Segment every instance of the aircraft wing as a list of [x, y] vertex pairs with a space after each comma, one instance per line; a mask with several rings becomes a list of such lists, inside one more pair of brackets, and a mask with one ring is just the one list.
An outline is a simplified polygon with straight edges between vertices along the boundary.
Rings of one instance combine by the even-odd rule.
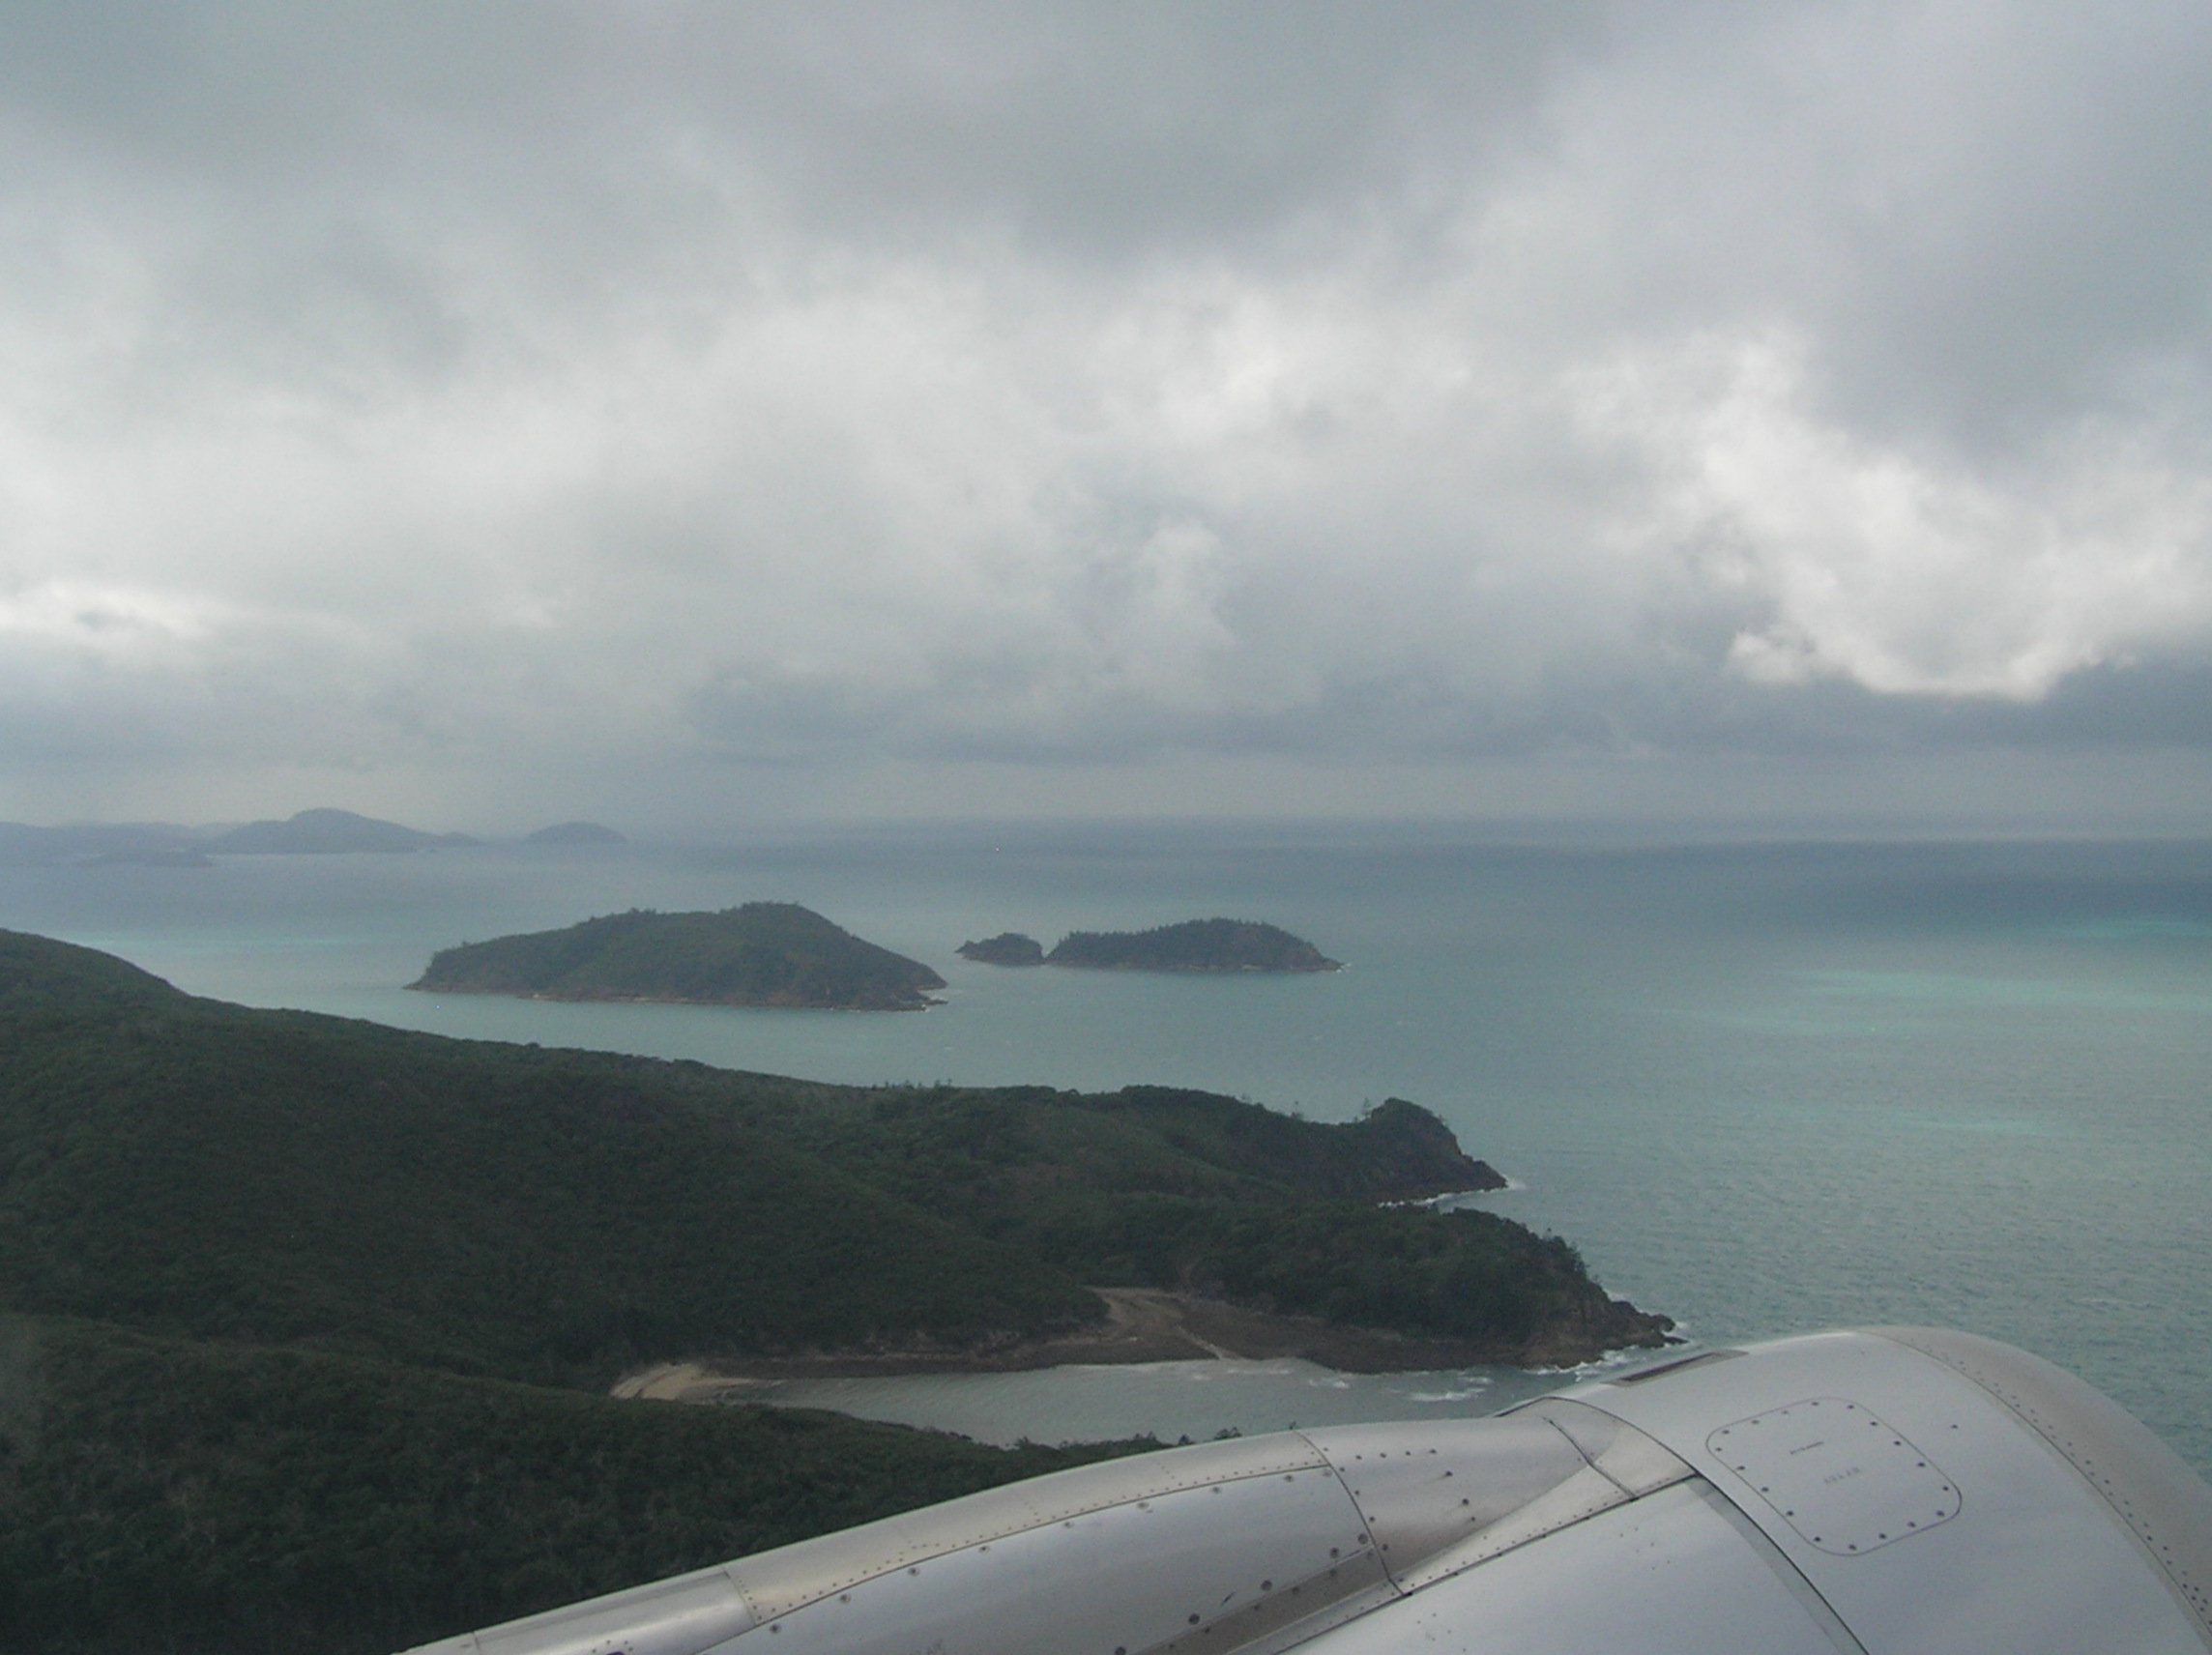
[[1060, 1472], [422, 1647], [418, 1655], [1411, 1655], [1416, 1651], [1510, 1651], [1514, 1655], [1677, 1650], [1686, 1655], [2203, 1655], [2212, 1649], [2212, 1491], [2146, 1429], [2091, 1387], [2039, 1358], [1977, 1336], [1924, 1328], [1827, 1333], [1688, 1357], [1535, 1400], [1490, 1419], [1324, 1428], [1202, 1444]]

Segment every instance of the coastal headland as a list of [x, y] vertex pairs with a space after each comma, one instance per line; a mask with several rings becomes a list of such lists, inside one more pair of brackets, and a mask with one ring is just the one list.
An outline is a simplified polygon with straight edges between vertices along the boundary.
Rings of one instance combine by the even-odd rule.
[[248, 1008], [192, 997], [108, 954], [0, 931], [0, 1165], [8, 1168], [0, 1271], [0, 1645], [37, 1649], [315, 1647], [369, 1655], [1148, 1442], [1008, 1450], [823, 1413], [754, 1408], [655, 1408], [641, 1399], [778, 1376], [992, 1369], [1214, 1355], [1301, 1355], [1338, 1368], [1382, 1370], [1488, 1361], [1552, 1365], [1664, 1339], [1668, 1322], [1608, 1297], [1569, 1243], [1481, 1209], [1424, 1202], [1503, 1182], [1425, 1108], [1394, 1097], [1346, 1121], [1311, 1121], [1224, 1095], [1172, 1088], [847, 1087], [617, 1055], [459, 1040], [316, 1014]]

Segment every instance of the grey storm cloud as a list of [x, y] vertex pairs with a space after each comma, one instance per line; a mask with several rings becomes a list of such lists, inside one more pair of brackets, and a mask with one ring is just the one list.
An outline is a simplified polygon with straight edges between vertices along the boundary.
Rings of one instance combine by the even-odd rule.
[[1831, 4], [742, 6], [541, 2], [526, 5], [0, 5], [0, 778], [74, 764], [575, 771], [592, 764], [1144, 763], [1171, 753], [1315, 760], [2205, 743], [2212, 589], [2212, 15], [2197, 3]]

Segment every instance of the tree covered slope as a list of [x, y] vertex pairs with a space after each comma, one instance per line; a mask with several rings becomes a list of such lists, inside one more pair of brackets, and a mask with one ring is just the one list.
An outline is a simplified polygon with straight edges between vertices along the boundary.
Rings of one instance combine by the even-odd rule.
[[1271, 924], [1219, 917], [1174, 924], [1137, 932], [1069, 932], [1044, 958], [1044, 964], [1090, 969], [1203, 973], [1315, 973], [1340, 970], [1340, 963], [1324, 956], [1312, 944]]
[[81, 1321], [0, 1317], [0, 1650], [26, 1655], [375, 1655], [1146, 1444], [1000, 1450], [954, 1437], [817, 1412], [627, 1402], [342, 1356], [155, 1337]]
[[412, 988], [432, 992], [503, 994], [561, 1000], [624, 1000], [859, 1010], [920, 1009], [930, 1003], [927, 991], [946, 986], [932, 969], [851, 935], [818, 914], [793, 903], [757, 902], [715, 913], [662, 914], [647, 910], [596, 917], [560, 930], [517, 935], [441, 950]]
[[1569, 1247], [1493, 1215], [1391, 1204], [1496, 1181], [1426, 1111], [1395, 1099], [1348, 1123], [1311, 1122], [1213, 1094], [1150, 1087], [1091, 1095], [1043, 1089], [844, 1088], [657, 1060], [473, 1042], [199, 1000], [91, 949], [0, 931], [0, 1652], [167, 1649], [180, 1655], [389, 1649], [1063, 1464], [845, 1420], [604, 1398], [616, 1376], [662, 1359], [992, 1350], [1091, 1325], [1104, 1309], [1090, 1286], [1152, 1286], [1448, 1343], [1454, 1359], [1564, 1360], [1657, 1336], [1664, 1321], [1607, 1298]]
[[517, 1379], [603, 1384], [626, 1365], [660, 1354], [976, 1339], [1047, 1329], [1096, 1315], [1096, 1301], [1060, 1271], [873, 1187], [669, 1084], [673, 1065], [443, 1039], [313, 1015], [247, 1010], [187, 997], [120, 963], [62, 944], [0, 935], [0, 1307], [109, 1320], [178, 1334], [309, 1345]]
[[528, 1380], [596, 1384], [655, 1358], [983, 1344], [1062, 1331], [1101, 1313], [1085, 1284], [1168, 1286], [1467, 1344], [1467, 1359], [1542, 1358], [1656, 1336], [1649, 1319], [1612, 1305], [1568, 1248], [1491, 1214], [1380, 1205], [1499, 1181], [1425, 1111], [1395, 1099], [1356, 1122], [1324, 1125], [1211, 1094], [1152, 1088], [1088, 1095], [1034, 1089], [848, 1089], [641, 1059], [463, 1041], [306, 1014], [249, 1010], [188, 997], [115, 960], [53, 942], [0, 934], [0, 1308], [112, 1321], [170, 1333], [309, 1346]]

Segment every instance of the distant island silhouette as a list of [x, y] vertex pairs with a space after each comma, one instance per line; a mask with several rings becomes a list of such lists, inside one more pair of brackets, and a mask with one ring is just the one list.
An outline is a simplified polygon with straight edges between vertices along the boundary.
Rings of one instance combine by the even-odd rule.
[[646, 910], [595, 917], [561, 930], [516, 935], [440, 950], [412, 989], [430, 992], [490, 994], [563, 1001], [617, 1001], [853, 1010], [909, 1010], [935, 1004], [926, 992], [946, 985], [931, 968], [853, 936], [825, 917], [795, 903], [752, 902], [726, 911], [666, 914]]
[[534, 845], [569, 846], [580, 845], [621, 845], [628, 842], [626, 836], [617, 830], [597, 823], [577, 820], [540, 828], [528, 834], [525, 842]]
[[983, 963], [1013, 967], [1048, 965], [1080, 969], [1184, 973], [1316, 973], [1342, 970], [1341, 963], [1324, 956], [1314, 944], [1271, 924], [1221, 917], [1186, 921], [1137, 932], [1071, 932], [1047, 953], [1033, 938], [1013, 931], [960, 946], [961, 956]]
[[459, 833], [437, 834], [335, 808], [304, 809], [285, 821], [258, 820], [215, 835], [199, 847], [209, 855], [409, 853], [422, 850], [475, 845], [479, 841]]

